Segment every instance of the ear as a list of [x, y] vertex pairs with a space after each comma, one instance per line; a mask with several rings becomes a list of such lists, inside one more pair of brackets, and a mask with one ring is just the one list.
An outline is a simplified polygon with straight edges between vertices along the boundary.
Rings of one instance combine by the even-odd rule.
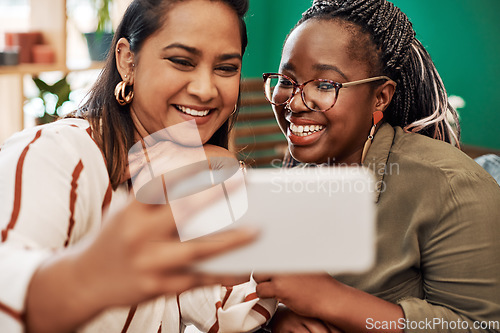
[[377, 87], [375, 91], [375, 111], [384, 111], [389, 105], [392, 99], [395, 92], [396, 87], [396, 83], [392, 80], [388, 80], [383, 84]]
[[130, 49], [130, 44], [126, 38], [120, 38], [117, 43], [115, 48], [116, 64], [119, 73], [121, 77], [124, 81], [128, 82], [128, 85], [132, 85], [134, 82], [134, 71], [135, 67], [134, 58], [134, 53]]

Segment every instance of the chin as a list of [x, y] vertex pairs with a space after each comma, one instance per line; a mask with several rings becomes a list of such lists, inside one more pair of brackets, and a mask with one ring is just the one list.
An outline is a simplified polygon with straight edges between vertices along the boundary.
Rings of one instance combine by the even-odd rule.
[[199, 134], [203, 142], [204, 143], [208, 142], [214, 135], [217, 132], [212, 130], [208, 131], [200, 130]]
[[308, 151], [308, 148], [292, 148], [290, 151], [293, 158], [298, 161], [302, 163], [315, 163], [319, 164], [323, 162], [318, 162], [322, 160], [321, 157], [316, 154], [313, 153], [315, 152]]

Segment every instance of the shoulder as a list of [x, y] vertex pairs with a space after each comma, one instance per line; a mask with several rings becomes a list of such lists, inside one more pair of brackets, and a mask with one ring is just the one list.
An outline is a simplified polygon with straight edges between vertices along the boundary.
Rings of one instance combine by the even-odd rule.
[[[381, 141], [387, 138], [387, 164], [383, 178], [384, 191], [380, 194], [379, 211], [382, 217], [394, 221], [399, 225], [403, 219], [406, 230], [418, 230], [420, 241], [426, 244], [432, 239], [436, 239], [452, 231], [459, 235], [482, 232], [485, 237], [492, 234], [497, 235], [500, 230], [497, 226], [500, 215], [500, 188], [493, 178], [471, 158], [454, 146], [419, 134], [407, 133], [398, 127], [393, 127], [393, 137], [389, 135], [383, 136]], [[390, 228], [395, 228], [393, 223]]]
[[486, 171], [476, 162], [460, 150], [448, 143], [422, 135], [413, 133], [407, 133], [399, 127], [394, 127], [395, 132], [394, 139], [391, 149], [391, 155], [392, 159], [400, 161], [406, 165], [411, 165], [429, 171], [433, 170], [434, 172], [439, 173], [444, 177], [451, 181], [454, 177], [468, 175], [480, 178], [486, 181], [491, 180]]
[[212, 157], [219, 157], [236, 158], [236, 155], [231, 152], [228, 150], [222, 147], [210, 144], [209, 144], [202, 145], [206, 155], [209, 159]]
[[90, 127], [88, 121], [81, 119], [63, 119], [52, 123], [25, 129], [13, 135], [5, 141], [1, 147], [2, 151], [8, 149], [24, 144], [32, 144], [41, 141], [49, 141], [56, 140], [58, 145], [64, 146], [67, 141], [87, 141], [91, 139], [90, 134]]
[[0, 150], [0, 170], [5, 178], [13, 178], [22, 169], [23, 175], [32, 174], [42, 174], [53, 179], [72, 178], [75, 172], [82, 172], [82, 176], [89, 173], [89, 177], [98, 179], [104, 183], [108, 178], [105, 162], [101, 151], [91, 136], [89, 123], [82, 119], [64, 119], [52, 123], [27, 129], [17, 133], [5, 141]]
[[[457, 148], [447, 143], [418, 134], [407, 133], [398, 127], [394, 127], [394, 137], [388, 160], [389, 165], [397, 172], [386, 178], [399, 195], [410, 197], [417, 201], [426, 203], [427, 209], [436, 208], [440, 210], [447, 206], [455, 211], [472, 210], [477, 211], [483, 209], [490, 209], [489, 213], [500, 217], [500, 211], [497, 206], [500, 201], [500, 188], [494, 179], [476, 162]], [[476, 206], [474, 202], [482, 204]]]
[[48, 124], [26, 129], [15, 134], [5, 141], [0, 150], [1, 156], [20, 154], [29, 150], [31, 155], [37, 151], [42, 151], [44, 156], [50, 157], [60, 155], [68, 159], [77, 158], [81, 155], [90, 155], [101, 156], [99, 148], [91, 137], [90, 127], [88, 121], [81, 119], [63, 119], [58, 121]]
[[226, 149], [222, 147], [209, 144], [203, 146], [205, 154], [208, 159], [210, 164], [210, 168], [216, 170], [223, 168], [233, 168], [237, 169], [240, 165], [235, 154]]

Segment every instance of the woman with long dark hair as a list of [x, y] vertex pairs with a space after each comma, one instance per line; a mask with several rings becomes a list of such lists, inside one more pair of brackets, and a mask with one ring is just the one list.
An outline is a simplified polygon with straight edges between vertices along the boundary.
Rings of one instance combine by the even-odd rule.
[[[235, 277], [204, 274], [193, 269], [197, 261], [251, 241], [256, 234], [238, 229], [202, 241], [180, 242], [171, 204], [153, 205], [129, 199], [133, 187], [130, 178], [136, 174], [138, 168], [128, 154], [134, 144], [146, 142], [158, 132], [184, 123], [195, 124], [198, 141], [208, 156], [232, 156], [227, 152], [228, 134], [238, 109], [242, 58], [247, 44], [246, 28], [243, 18], [248, 8], [248, 0], [134, 0], [127, 9], [115, 35], [105, 67], [83, 106], [65, 119], [18, 133], [4, 143], [0, 152], [0, 287], [0, 332], [180, 332], [186, 324], [194, 323], [203, 331], [248, 331], [261, 326], [274, 311], [275, 303], [248, 296], [255, 293], [255, 282], [225, 288], [242, 280]], [[211, 203], [209, 198], [184, 204], [179, 213], [189, 215]], [[197, 286], [205, 287], [180, 293]], [[180, 133], [185, 138], [190, 133]]]

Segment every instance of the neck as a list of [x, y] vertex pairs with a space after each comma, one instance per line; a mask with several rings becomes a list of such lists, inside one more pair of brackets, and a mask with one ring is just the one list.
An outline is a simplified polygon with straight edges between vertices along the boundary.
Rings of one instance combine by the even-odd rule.
[[150, 134], [144, 127], [137, 116], [135, 111], [133, 107], [131, 105], [130, 108], [130, 113], [134, 126], [134, 142], [137, 142], [142, 139], [150, 135]]

